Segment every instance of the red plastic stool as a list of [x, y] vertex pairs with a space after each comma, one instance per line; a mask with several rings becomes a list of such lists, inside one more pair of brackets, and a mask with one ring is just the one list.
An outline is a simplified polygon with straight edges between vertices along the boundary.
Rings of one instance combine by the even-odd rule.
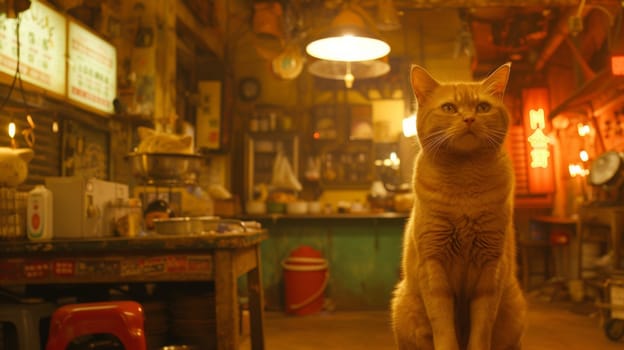
[[141, 305], [133, 301], [109, 301], [99, 302], [63, 305], [53, 313], [50, 324], [50, 330], [46, 350], [65, 350], [72, 340], [78, 337], [93, 334], [111, 334], [117, 337], [126, 350], [146, 350], [146, 343], [144, 331], [144, 317]]

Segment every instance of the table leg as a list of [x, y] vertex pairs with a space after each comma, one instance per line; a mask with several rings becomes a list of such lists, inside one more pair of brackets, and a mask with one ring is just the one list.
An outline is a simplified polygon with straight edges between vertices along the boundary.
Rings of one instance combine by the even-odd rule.
[[622, 218], [623, 210], [615, 211], [611, 214], [611, 236], [613, 255], [613, 262], [612, 266], [614, 270], [620, 270], [624, 267], [621, 264], [621, 236], [624, 232], [621, 227], [623, 222]]
[[237, 285], [237, 278], [235, 270], [232, 250], [218, 249], [215, 252], [214, 270], [215, 272], [215, 291], [216, 313], [216, 324], [217, 350], [238, 350], [239, 342], [239, 315]]
[[251, 337], [251, 346], [252, 350], [264, 350], [263, 308], [264, 306], [263, 290], [261, 282], [261, 273], [260, 250], [258, 246], [255, 250], [256, 267], [251, 270], [247, 273], [247, 279], [249, 298], [250, 317]]

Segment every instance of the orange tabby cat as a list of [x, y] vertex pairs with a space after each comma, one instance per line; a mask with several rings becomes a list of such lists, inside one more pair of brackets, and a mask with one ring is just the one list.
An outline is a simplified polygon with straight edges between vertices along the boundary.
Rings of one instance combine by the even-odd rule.
[[510, 70], [510, 63], [501, 66], [480, 83], [439, 83], [421, 67], [413, 66], [411, 70], [411, 84], [418, 102], [417, 130], [421, 149], [416, 159], [413, 178], [414, 204], [404, 235], [402, 268], [404, 276], [396, 289], [392, 305], [393, 328], [399, 349], [474, 350], [503, 350], [520, 349], [525, 320], [526, 305], [516, 277], [515, 246], [513, 220], [514, 178], [509, 158], [503, 145], [510, 120], [502, 101]]

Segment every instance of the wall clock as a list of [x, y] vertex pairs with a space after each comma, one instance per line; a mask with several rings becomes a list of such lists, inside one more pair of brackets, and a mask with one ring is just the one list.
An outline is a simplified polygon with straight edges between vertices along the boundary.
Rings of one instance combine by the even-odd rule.
[[241, 79], [239, 83], [239, 95], [242, 100], [249, 101], [255, 100], [259, 95], [261, 90], [261, 86], [259, 81], [255, 78], [251, 77], [247, 77]]

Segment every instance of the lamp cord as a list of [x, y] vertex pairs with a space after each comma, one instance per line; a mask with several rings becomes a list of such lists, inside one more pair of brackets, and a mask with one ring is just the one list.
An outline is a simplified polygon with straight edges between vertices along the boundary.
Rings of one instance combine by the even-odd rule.
[[[16, 68], [11, 85], [7, 94], [0, 105], [0, 111], [2, 111], [8, 102], [10, 98], [15, 87], [17, 81], [20, 74], [19, 67], [20, 69], [20, 42], [19, 37], [20, 17], [18, 13], [17, 18], [15, 33], [16, 31], [16, 47], [17, 57]], [[21, 86], [21, 78], [19, 78], [20, 84]]]

